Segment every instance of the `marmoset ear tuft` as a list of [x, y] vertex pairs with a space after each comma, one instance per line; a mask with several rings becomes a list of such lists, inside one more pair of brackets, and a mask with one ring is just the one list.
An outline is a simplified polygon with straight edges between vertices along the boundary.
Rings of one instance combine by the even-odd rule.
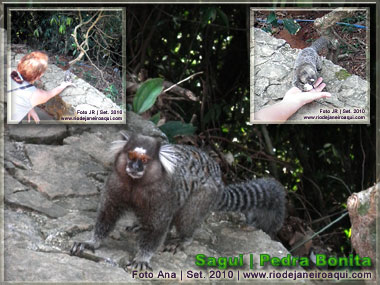
[[127, 141], [123, 140], [119, 140], [111, 142], [111, 147], [110, 145], [109, 151], [110, 155], [114, 157], [114, 156], [122, 150], [127, 143]]
[[109, 150], [109, 154], [113, 157], [122, 150], [127, 143], [128, 143], [130, 136], [126, 133], [122, 131], [120, 131], [120, 133], [123, 137], [123, 139], [121, 140], [117, 140], [112, 142], [110, 147]]
[[169, 174], [173, 174], [175, 170], [176, 165], [178, 158], [176, 155], [176, 151], [174, 147], [172, 145], [168, 144], [164, 145], [163, 144], [160, 148], [159, 155], [159, 159], [161, 163], [164, 168]]
[[120, 134], [124, 137], [125, 141], [127, 141], [128, 143], [130, 136], [128, 134], [122, 131], [120, 131]]

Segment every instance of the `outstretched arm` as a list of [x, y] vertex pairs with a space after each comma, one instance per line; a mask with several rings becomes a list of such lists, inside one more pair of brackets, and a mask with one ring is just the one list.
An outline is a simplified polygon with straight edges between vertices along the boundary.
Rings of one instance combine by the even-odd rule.
[[327, 92], [322, 92], [326, 84], [322, 82], [323, 78], [318, 78], [318, 79], [314, 86], [315, 88], [308, 92], [303, 92], [299, 89], [297, 87], [293, 87], [287, 91], [282, 101], [280, 102], [262, 109], [254, 114], [254, 120], [271, 121], [284, 122], [291, 116], [299, 109], [304, 105], [318, 99], [323, 98], [331, 97], [331, 94]]
[[66, 87], [71, 86], [74, 84], [70, 82], [63, 82], [57, 87], [49, 91], [38, 89], [34, 92], [32, 97], [31, 98], [31, 103], [33, 106], [33, 107], [47, 102], [48, 100], [57, 95], [61, 93]]

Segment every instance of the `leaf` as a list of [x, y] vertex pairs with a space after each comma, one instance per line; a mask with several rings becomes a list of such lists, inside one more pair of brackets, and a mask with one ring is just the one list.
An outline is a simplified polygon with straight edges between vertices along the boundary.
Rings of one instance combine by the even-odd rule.
[[157, 124], [160, 119], [160, 112], [157, 113], [150, 118], [150, 122], [151, 120], [156, 126]]
[[39, 37], [39, 33], [38, 28], [35, 30], [34, 30], [33, 34], [37, 37]]
[[299, 24], [294, 21], [296, 20], [290, 19], [284, 19], [283, 22], [285, 27], [289, 32], [291, 34], [296, 34], [299, 30], [301, 28]]
[[351, 238], [351, 228], [347, 229], [345, 229], [344, 232], [346, 235], [346, 236], [348, 239]]
[[154, 104], [159, 94], [162, 92], [163, 88], [163, 79], [159, 78], [154, 78], [146, 81], [139, 87], [133, 101], [133, 111], [137, 113], [138, 114], [140, 114], [146, 111], [151, 108]]
[[72, 22], [72, 18], [71, 17], [67, 17], [66, 21], [66, 25], [70, 26]]
[[272, 25], [270, 24], [269, 23], [267, 27], [263, 27], [262, 30], [267, 33], [272, 33]]
[[271, 12], [268, 17], [267, 19], [267, 23], [270, 24], [274, 25], [272, 26], [277, 26], [277, 18], [274, 12]]
[[218, 15], [221, 19], [225, 26], [229, 29], [229, 21], [228, 17], [220, 8], [216, 8], [216, 11]]
[[173, 142], [175, 136], [182, 135], [192, 135], [196, 131], [196, 127], [195, 127], [191, 124], [183, 123], [180, 121], [169, 121], [163, 125], [159, 127], [167, 136], [170, 142]]
[[64, 34], [66, 29], [65, 25], [60, 25], [59, 29], [59, 33]]
[[216, 16], [216, 8], [214, 7], [210, 7], [204, 10], [203, 10], [201, 22], [202, 23], [202, 27], [205, 27], [211, 20], [211, 23], [215, 20]]
[[51, 26], [54, 22], [57, 26], [58, 23], [58, 20], [56, 16], [57, 15], [53, 15], [51, 21], [50, 19], [50, 24]]

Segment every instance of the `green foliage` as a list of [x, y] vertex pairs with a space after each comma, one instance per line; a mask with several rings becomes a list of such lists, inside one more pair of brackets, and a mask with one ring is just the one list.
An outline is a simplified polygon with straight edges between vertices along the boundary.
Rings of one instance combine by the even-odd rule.
[[154, 104], [159, 94], [162, 92], [163, 88], [163, 79], [159, 78], [155, 78], [146, 81], [139, 87], [133, 101], [133, 111], [139, 114], [140, 114], [146, 111], [151, 108]]
[[347, 229], [345, 229], [344, 232], [348, 240], [349, 239], [351, 238], [351, 228]]
[[344, 18], [340, 21], [342, 22], [350, 24], [353, 24], [365, 21], [366, 19], [366, 12], [365, 12], [361, 11], [363, 12], [358, 12], [354, 13], [354, 15], [350, 17]]
[[112, 100], [115, 101], [115, 98], [119, 97], [118, 96], [118, 91], [116, 87], [114, 87], [116, 86], [112, 84], [108, 86], [104, 91], [105, 95]]
[[[340, 21], [341, 23], [354, 24], [359, 23], [363, 25], [362, 22], [365, 22], [366, 17], [366, 13], [364, 12], [355, 12], [353, 16], [345, 18]], [[357, 31], [358, 28], [355, 27], [351, 25], [344, 25], [342, 29], [343, 32], [353, 33], [353, 32]]]
[[[43, 50], [56, 54], [69, 55], [77, 55], [77, 47], [72, 36], [74, 29], [80, 22], [78, 10], [66, 11], [58, 11], [60, 10], [50, 11], [46, 10], [40, 11], [33, 11], [29, 10], [25, 11], [20, 10], [11, 12], [12, 22], [11, 38], [13, 43], [24, 43], [30, 46], [34, 49]], [[102, 32], [103, 37], [101, 39], [98, 33], [91, 33], [87, 52], [92, 58], [97, 58], [100, 48], [106, 47], [116, 53], [121, 54], [121, 32], [122, 26], [120, 13], [107, 11], [108, 20], [97, 23], [98, 27]], [[81, 14], [83, 21], [88, 21], [97, 11], [82, 11]], [[82, 43], [87, 26], [78, 29], [78, 42]], [[108, 57], [100, 57], [101, 64], [106, 64]], [[111, 35], [112, 39], [107, 38]]]
[[208, 7], [203, 10], [201, 18], [202, 27], [204, 27], [208, 24], [213, 22], [215, 20], [216, 16], [216, 8], [214, 7]]
[[207, 25], [212, 23], [216, 21], [217, 17], [220, 20], [221, 24], [228, 28], [229, 28], [229, 22], [228, 17], [223, 11], [223, 10], [215, 6], [213, 6], [209, 7], [201, 8], [201, 25], [203, 28]]
[[270, 26], [277, 27], [278, 25], [278, 23], [277, 18], [274, 12], [272, 11], [269, 15], [266, 22], [268, 23], [266, 24], [272, 25]]
[[335, 77], [340, 80], [344, 80], [348, 78], [348, 77], [352, 75], [347, 71], [348, 70], [342, 69], [340, 71], [335, 73]]
[[163, 125], [158, 128], [162, 129], [160, 130], [166, 134], [170, 142], [174, 142], [174, 140], [175, 136], [182, 135], [193, 135], [195, 132], [197, 128], [190, 124], [183, 123], [179, 121], [169, 121]]
[[84, 80], [90, 83], [95, 83], [93, 82], [98, 80], [97, 76], [93, 75], [94, 74], [90, 71], [85, 71], [83, 74], [83, 76]]
[[[285, 29], [291, 34], [295, 34], [299, 31], [301, 27], [295, 20], [291, 19], [283, 19], [283, 24]], [[263, 28], [264, 31], [272, 33], [272, 27], [278, 27], [278, 19], [275, 13], [273, 12], [271, 12], [268, 16], [266, 22], [267, 25]]]
[[58, 65], [64, 66], [65, 64], [65, 62], [64, 62], [59, 59], [59, 56], [55, 56], [55, 64]]
[[151, 120], [156, 126], [157, 124], [160, 119], [160, 117], [161, 113], [159, 112], [157, 113], [150, 118], [150, 122]]
[[289, 33], [294, 35], [295, 34], [299, 31], [301, 27], [300, 26], [295, 20], [291, 19], [285, 19], [283, 20], [284, 26], [288, 31]]

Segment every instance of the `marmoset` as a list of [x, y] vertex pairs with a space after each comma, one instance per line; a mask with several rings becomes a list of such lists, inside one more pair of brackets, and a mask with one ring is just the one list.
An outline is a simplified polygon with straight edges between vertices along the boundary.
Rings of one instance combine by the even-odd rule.
[[124, 134], [125, 140], [114, 142], [115, 155], [114, 168], [109, 177], [103, 190], [98, 208], [97, 217], [92, 239], [87, 242], [75, 242], [70, 252], [73, 255], [80, 255], [85, 248], [93, 250], [99, 247], [101, 242], [112, 230], [116, 222], [125, 210], [131, 210], [135, 213], [138, 223], [130, 227], [137, 230], [138, 236], [138, 250], [136, 256], [125, 268], [146, 269], [151, 269], [150, 260], [154, 253], [165, 241], [167, 234], [171, 227], [175, 226], [179, 237], [166, 241], [165, 250], [175, 252], [191, 243], [194, 232], [208, 215], [212, 211], [239, 211], [245, 214], [248, 223], [253, 225], [272, 235], [280, 229], [283, 223], [285, 212], [285, 191], [282, 185], [273, 179], [257, 179], [227, 186], [224, 185], [219, 165], [204, 152], [196, 147], [186, 145], [164, 144], [158, 139], [141, 135], [129, 135]]
[[293, 85], [303, 91], [308, 91], [312, 90], [314, 85], [318, 78], [318, 73], [321, 69], [321, 59], [318, 53], [324, 48], [328, 46], [329, 41], [325, 37], [321, 37], [314, 42], [313, 42], [311, 46], [303, 49], [298, 55], [295, 62], [294, 68], [294, 72]]
[[[61, 120], [61, 118], [65, 115], [74, 115], [74, 108], [69, 104], [64, 101], [60, 95], [56, 95], [56, 96], [47, 101], [46, 103], [42, 105], [47, 113], [54, 117], [55, 120]], [[65, 71], [64, 78], [64, 82], [72, 82], [73, 78], [73, 74], [71, 73], [70, 69], [69, 69]]]

